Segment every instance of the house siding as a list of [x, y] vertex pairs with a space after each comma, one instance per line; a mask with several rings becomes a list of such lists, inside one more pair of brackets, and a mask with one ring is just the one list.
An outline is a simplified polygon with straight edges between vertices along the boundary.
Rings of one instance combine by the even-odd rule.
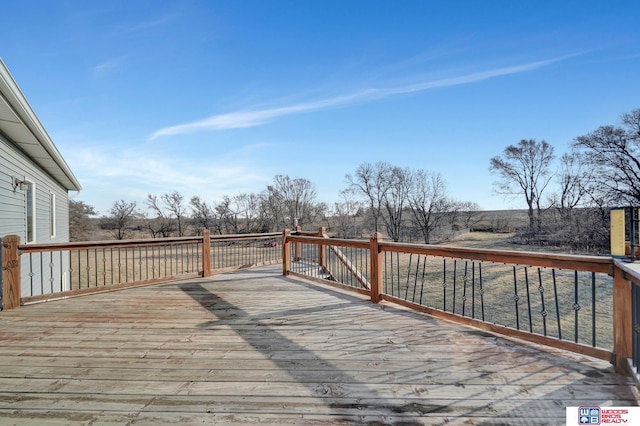
[[[34, 243], [61, 243], [69, 241], [68, 210], [68, 194], [65, 188], [35, 164], [4, 137], [0, 134], [0, 238], [9, 235], [18, 235], [22, 244], [26, 243], [26, 191], [14, 187], [15, 178], [32, 182], [35, 189], [35, 208], [36, 222]], [[22, 297], [44, 294], [68, 289], [69, 275], [69, 252], [61, 252], [51, 259], [40, 253], [36, 259], [33, 255], [21, 255], [21, 278], [22, 286], [21, 293]], [[50, 220], [50, 193], [55, 193], [56, 215], [56, 225], [55, 236], [51, 237]], [[34, 282], [34, 277], [38, 277], [39, 282]]]
[[[68, 195], [66, 189], [60, 184], [54, 180], [13, 146], [13, 144], [0, 135], [0, 237], [6, 235], [19, 235], [22, 243], [26, 242], [26, 192], [18, 188], [14, 190], [14, 178], [29, 180], [35, 184], [35, 193], [36, 233], [34, 243], [45, 243], [68, 242], [69, 238], [68, 217]], [[56, 199], [56, 235], [52, 239], [49, 221], [50, 209], [49, 195], [54, 192]]]

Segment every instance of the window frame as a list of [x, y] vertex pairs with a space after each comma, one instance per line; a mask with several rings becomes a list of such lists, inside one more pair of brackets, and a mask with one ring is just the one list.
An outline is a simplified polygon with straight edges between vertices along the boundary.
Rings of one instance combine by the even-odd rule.
[[[27, 183], [28, 187], [25, 193], [25, 235], [27, 244], [37, 242], [37, 219], [36, 214], [37, 210], [36, 205], [36, 184], [29, 179], [25, 179], [25, 183]], [[29, 214], [31, 209], [31, 215]]]
[[56, 207], [56, 194], [50, 190], [49, 197], [49, 218], [50, 238], [55, 238], [57, 234], [56, 219], [57, 210]]

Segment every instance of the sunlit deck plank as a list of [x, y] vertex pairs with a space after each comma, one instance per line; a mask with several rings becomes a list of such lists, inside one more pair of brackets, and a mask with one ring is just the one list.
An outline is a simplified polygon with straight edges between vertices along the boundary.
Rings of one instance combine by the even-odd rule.
[[329, 424], [369, 422], [419, 424], [564, 424], [565, 406], [590, 405], [637, 405], [630, 380], [615, 374], [606, 362], [557, 350], [527, 345], [436, 319], [387, 304], [374, 305], [358, 295], [279, 276], [279, 267], [248, 270], [201, 279], [123, 290], [31, 306], [0, 313], [0, 423], [46, 424], [125, 423], [212, 423]]

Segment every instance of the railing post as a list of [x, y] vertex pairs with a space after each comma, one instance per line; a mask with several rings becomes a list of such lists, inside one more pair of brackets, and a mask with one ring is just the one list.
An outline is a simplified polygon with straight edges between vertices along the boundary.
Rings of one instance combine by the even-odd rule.
[[202, 231], [202, 257], [203, 277], [207, 277], [211, 276], [211, 257], [210, 232], [207, 228]]
[[379, 303], [381, 299], [381, 293], [383, 269], [383, 260], [382, 253], [379, 247], [379, 243], [382, 238], [382, 233], [376, 232], [370, 237], [370, 251], [371, 277], [370, 287], [371, 285], [371, 301], [374, 303]]
[[20, 281], [21, 277], [20, 268], [20, 257], [18, 247], [20, 243], [20, 237], [15, 235], [9, 235], [2, 238], [2, 283], [3, 309], [13, 309], [20, 306], [21, 292]]
[[282, 247], [283, 275], [285, 276], [289, 275], [289, 272], [291, 268], [291, 257], [290, 242], [288, 237], [291, 235], [291, 231], [288, 229], [283, 230], [282, 243]]
[[[325, 253], [324, 246], [321, 242], [318, 247], [318, 266], [324, 271], [326, 267]], [[321, 237], [325, 237], [325, 229], [324, 227], [320, 227], [318, 232], [318, 236]]]
[[615, 368], [618, 373], [626, 374], [627, 370], [627, 359], [632, 357], [632, 335], [633, 331], [632, 326], [632, 301], [631, 282], [625, 278], [625, 274], [623, 270], [614, 265], [613, 296], [613, 323]]
[[[301, 245], [299, 242], [295, 242], [297, 243], [294, 243], [294, 261], [297, 261], [301, 259]], [[303, 229], [298, 225], [297, 224], [294, 228], [295, 232], [299, 232]]]

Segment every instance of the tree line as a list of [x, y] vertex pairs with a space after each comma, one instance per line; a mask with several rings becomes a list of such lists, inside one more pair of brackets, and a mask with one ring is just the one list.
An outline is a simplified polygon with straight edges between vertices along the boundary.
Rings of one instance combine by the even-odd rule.
[[[346, 175], [347, 187], [340, 192], [338, 201], [331, 205], [318, 201], [315, 185], [307, 179], [279, 175], [261, 192], [224, 196], [219, 202], [210, 202], [197, 196], [187, 199], [178, 190], [159, 195], [149, 194], [142, 206], [133, 201], [117, 200], [101, 219], [101, 226], [116, 239], [129, 238], [133, 227], [146, 231], [153, 237], [182, 236], [201, 233], [205, 228], [216, 234], [229, 234], [267, 232], [302, 226], [325, 225], [336, 237], [349, 238], [366, 236], [373, 232], [382, 232], [395, 241], [419, 241], [430, 244], [435, 234], [442, 239], [460, 229], [470, 229], [483, 220], [485, 229], [499, 230], [509, 225], [484, 216], [477, 203], [452, 198], [441, 174], [426, 170], [406, 168], [384, 162], [364, 163], [359, 165], [354, 172]], [[620, 124], [602, 126], [592, 132], [574, 139], [570, 151], [557, 158], [553, 146], [544, 140], [526, 139], [505, 148], [502, 153], [490, 159], [489, 169], [497, 178], [494, 187], [496, 193], [509, 197], [521, 198], [527, 205], [528, 226], [517, 229], [517, 236], [526, 243], [564, 245], [577, 249], [604, 249], [608, 247], [609, 207], [620, 205], [640, 205], [640, 109], [621, 115]], [[89, 217], [96, 216], [95, 210], [82, 202], [72, 200], [70, 216], [71, 239], [76, 241], [86, 238]]]
[[609, 209], [613, 206], [640, 206], [640, 108], [621, 115], [619, 125], [606, 125], [574, 139], [570, 151], [560, 156], [558, 165], [554, 168], [554, 148], [544, 140], [538, 142], [533, 139], [523, 139], [517, 144], [506, 147], [501, 155], [490, 159], [490, 170], [500, 178], [495, 184], [496, 192], [508, 196], [521, 196], [528, 207], [528, 227], [519, 231], [519, 236], [531, 243], [547, 243], [555, 245], [568, 245], [578, 249], [607, 249], [609, 242]]

